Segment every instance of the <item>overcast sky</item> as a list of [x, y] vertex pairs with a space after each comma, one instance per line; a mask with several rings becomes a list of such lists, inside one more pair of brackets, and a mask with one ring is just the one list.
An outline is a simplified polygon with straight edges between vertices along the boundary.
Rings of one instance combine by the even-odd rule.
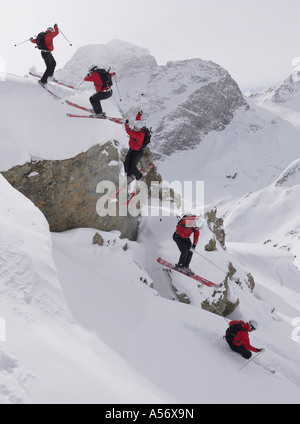
[[62, 36], [56, 37], [54, 54], [58, 68], [63, 67], [79, 46], [87, 44], [104, 44], [116, 38], [124, 40], [149, 49], [160, 65], [164, 65], [167, 61], [187, 59], [196, 57], [206, 60], [212, 60], [227, 69], [243, 90], [260, 87], [268, 87], [288, 77], [293, 69], [292, 63], [293, 59], [300, 56], [300, 0], [114, 0], [110, 1], [96, 0], [83, 1], [55, 0], [44, 2], [40, 0], [1, 0], [0, 23], [0, 57], [5, 60], [7, 72], [24, 75], [32, 65], [43, 71], [44, 66], [39, 53], [30, 42], [17, 47], [13, 45], [21, 42], [56, 23], [74, 46], [70, 47]]

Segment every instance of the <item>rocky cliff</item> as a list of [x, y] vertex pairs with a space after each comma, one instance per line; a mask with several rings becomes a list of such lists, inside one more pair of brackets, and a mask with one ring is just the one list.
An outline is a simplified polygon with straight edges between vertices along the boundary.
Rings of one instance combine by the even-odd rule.
[[[132, 240], [136, 238], [138, 227], [138, 217], [134, 217], [129, 214], [125, 217], [118, 216], [118, 208], [116, 204], [116, 216], [99, 216], [97, 209], [97, 203], [102, 194], [97, 193], [97, 186], [102, 181], [107, 180], [113, 183], [118, 187], [121, 164], [116, 142], [108, 142], [103, 145], [97, 145], [71, 159], [50, 161], [46, 160], [28, 162], [23, 165], [14, 167], [8, 171], [2, 173], [9, 183], [33, 202], [44, 214], [50, 226], [51, 232], [59, 232], [77, 228], [93, 228], [105, 231], [117, 230], [121, 232], [121, 236]], [[152, 179], [156, 175], [153, 170]]]

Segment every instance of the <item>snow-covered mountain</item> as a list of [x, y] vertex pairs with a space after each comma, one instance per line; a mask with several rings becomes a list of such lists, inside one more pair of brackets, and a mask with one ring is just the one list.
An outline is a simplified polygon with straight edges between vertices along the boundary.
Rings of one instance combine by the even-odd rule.
[[[114, 99], [125, 115], [133, 121], [139, 108], [145, 112], [144, 119], [148, 126], [153, 127], [155, 137], [151, 145], [161, 154], [169, 155], [177, 151], [188, 150], [198, 145], [205, 136], [212, 131], [221, 131], [229, 124], [236, 112], [242, 107], [247, 106], [238, 86], [226, 70], [213, 62], [196, 59], [174, 62], [168, 62], [166, 66], [158, 66], [155, 60], [148, 50], [119, 40], [114, 40], [106, 45], [94, 46], [85, 46], [78, 50], [64, 68], [57, 73], [59, 77], [79, 86], [86, 74], [89, 66], [94, 63], [101, 67], [109, 68], [117, 74], [117, 78], [114, 82]], [[82, 90], [86, 89], [91, 84], [83, 83]]]
[[[2, 199], [0, 206], [0, 262], [1, 317], [6, 320], [6, 342], [0, 341], [0, 403], [299, 403], [300, 375], [298, 320], [300, 304], [298, 215], [299, 167], [299, 131], [295, 93], [292, 114], [288, 114], [288, 103], [284, 103], [285, 115], [275, 102], [265, 102], [258, 98], [245, 99], [226, 71], [215, 64], [198, 59], [158, 66], [148, 50], [114, 41], [107, 46], [84, 46], [57, 76], [68, 82], [79, 84], [91, 62], [117, 70], [122, 103], [111, 99], [103, 102], [104, 110], [118, 117], [120, 105], [133, 121], [136, 112], [142, 105], [146, 119], [155, 127], [155, 149], [162, 156], [155, 162], [163, 179], [169, 181], [205, 181], [205, 212], [217, 207], [217, 215], [225, 219], [226, 246], [217, 243], [217, 250], [206, 252], [205, 247], [213, 235], [210, 226], [205, 222], [191, 267], [200, 275], [217, 283], [224, 282], [230, 262], [236, 271], [228, 285], [228, 300], [238, 305], [228, 319], [257, 319], [260, 328], [250, 335], [252, 345], [265, 348], [266, 352], [240, 371], [245, 361], [229, 350], [222, 337], [228, 325], [224, 317], [200, 308], [205, 300], [218, 306], [223, 288], [215, 291], [180, 274], [167, 272], [156, 260], [159, 255], [172, 262], [178, 261], [179, 252], [172, 239], [177, 217], [149, 213], [140, 218], [138, 241], [122, 239], [119, 231], [98, 231], [102, 246], [93, 243], [96, 229], [83, 228], [61, 233], [50, 233], [47, 222], [39, 210], [1, 177], [0, 188]], [[65, 115], [69, 107], [56, 101], [32, 79], [8, 75], [5, 81], [0, 81], [1, 105], [1, 172], [33, 160], [65, 160], [115, 139], [120, 153], [128, 143], [123, 127], [105, 121], [71, 121]], [[50, 83], [51, 89], [63, 97], [69, 96], [85, 106], [94, 88], [86, 85], [76, 94]], [[203, 112], [203, 105], [207, 105], [208, 120], [199, 126], [195, 124]], [[171, 137], [183, 128], [178, 145]], [[168, 150], [160, 149], [158, 145], [163, 139]], [[178, 85], [179, 75], [185, 75], [184, 83]], [[255, 286], [246, 283], [250, 273]], [[218, 104], [217, 91], [224, 100]]]

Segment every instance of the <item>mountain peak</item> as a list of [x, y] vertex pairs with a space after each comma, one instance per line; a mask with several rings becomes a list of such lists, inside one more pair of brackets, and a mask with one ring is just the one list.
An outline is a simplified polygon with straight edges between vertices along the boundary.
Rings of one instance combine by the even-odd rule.
[[128, 42], [117, 39], [115, 39], [105, 44], [97, 44], [85, 45], [77, 49], [75, 53], [63, 69], [57, 71], [56, 74], [58, 78], [69, 82], [75, 84], [82, 80], [88, 68], [92, 63], [102, 68], [111, 69], [119, 74], [129, 73], [136, 69], [152, 69], [158, 66], [156, 61], [147, 48], [140, 47]]

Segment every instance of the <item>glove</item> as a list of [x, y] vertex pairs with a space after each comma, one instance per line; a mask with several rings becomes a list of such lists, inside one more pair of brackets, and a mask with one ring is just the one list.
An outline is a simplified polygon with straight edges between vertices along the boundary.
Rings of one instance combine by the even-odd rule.
[[193, 253], [195, 252], [196, 245], [194, 243], [193, 246], [188, 250]]
[[143, 111], [140, 111], [138, 112], [141, 117], [143, 115]]
[[265, 349], [263, 348], [259, 349], [257, 349], [257, 352], [262, 353], [266, 352], [265, 351]]
[[54, 27], [58, 27], [58, 24], [56, 23], [55, 22]]
[[125, 121], [125, 124], [128, 124], [129, 122], [129, 120], [127, 118]]
[[30, 39], [31, 43], [34, 39], [32, 36]]

